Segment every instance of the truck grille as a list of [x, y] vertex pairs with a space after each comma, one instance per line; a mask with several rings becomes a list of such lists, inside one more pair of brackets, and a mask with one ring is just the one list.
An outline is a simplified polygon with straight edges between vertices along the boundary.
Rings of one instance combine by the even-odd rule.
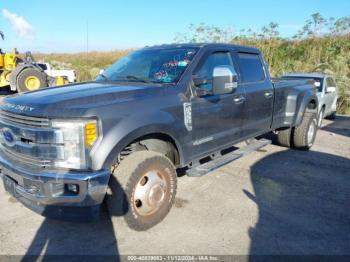
[[[41, 167], [43, 168], [52, 166], [54, 160], [62, 156], [60, 155], [62, 145], [58, 144], [56, 138], [54, 129], [50, 128], [50, 123], [49, 119], [21, 115], [6, 111], [0, 109], [0, 152], [15, 163], [19, 163]], [[7, 139], [3, 132], [7, 132], [14, 141], [11, 145]]]
[[51, 166], [52, 162], [51, 160], [43, 160], [36, 158], [24, 155], [17, 152], [13, 152], [13, 151], [8, 149], [1, 145], [0, 146], [0, 150], [6, 154], [7, 156], [20, 162], [26, 164], [33, 165], [45, 168]]
[[25, 125], [35, 127], [48, 127], [50, 126], [50, 122], [48, 119], [44, 118], [32, 117], [16, 114], [1, 110], [0, 111], [0, 119], [7, 121], [11, 123]]

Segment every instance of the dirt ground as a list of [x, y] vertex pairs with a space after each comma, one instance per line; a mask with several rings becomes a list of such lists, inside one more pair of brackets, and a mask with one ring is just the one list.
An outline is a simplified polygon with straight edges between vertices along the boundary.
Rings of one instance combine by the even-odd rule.
[[208, 175], [198, 178], [184, 176], [179, 179], [176, 203], [167, 218], [160, 224], [145, 232], [136, 232], [129, 229], [120, 222], [113, 223], [107, 213], [103, 212], [101, 220], [93, 223], [82, 224], [50, 220], [36, 214], [21, 205], [4, 192], [1, 184], [0, 189], [0, 254], [34, 255], [43, 254], [100, 254], [177, 254], [242, 254], [350, 254], [350, 117], [338, 116], [336, 121], [325, 121], [323, 129], [318, 132], [316, 143], [310, 152], [291, 150], [274, 145], [270, 145], [246, 157], [231, 163]]

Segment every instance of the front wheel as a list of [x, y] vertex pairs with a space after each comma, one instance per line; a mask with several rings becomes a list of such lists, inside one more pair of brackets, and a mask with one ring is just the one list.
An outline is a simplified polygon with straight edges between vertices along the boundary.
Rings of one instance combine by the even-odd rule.
[[314, 113], [307, 113], [305, 112], [301, 123], [299, 126], [295, 127], [294, 132], [293, 139], [294, 137], [294, 144], [295, 148], [303, 150], [308, 150], [313, 146], [316, 136], [318, 126], [316, 114]]
[[144, 231], [154, 226], [163, 220], [169, 212], [171, 208], [175, 198], [177, 183], [177, 179], [176, 170], [172, 162], [165, 156], [159, 153], [150, 151], [139, 151], [133, 153], [124, 159], [113, 172], [111, 180], [109, 184], [110, 188], [106, 198], [109, 211], [112, 217], [115, 214], [124, 216], [124, 219], [130, 228], [139, 231]]

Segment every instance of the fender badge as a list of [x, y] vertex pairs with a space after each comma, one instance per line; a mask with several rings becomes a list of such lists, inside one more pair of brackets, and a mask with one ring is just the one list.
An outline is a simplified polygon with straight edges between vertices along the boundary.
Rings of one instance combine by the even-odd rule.
[[192, 131], [192, 110], [191, 103], [183, 103], [184, 115], [184, 123], [186, 127], [186, 128], [188, 131]]

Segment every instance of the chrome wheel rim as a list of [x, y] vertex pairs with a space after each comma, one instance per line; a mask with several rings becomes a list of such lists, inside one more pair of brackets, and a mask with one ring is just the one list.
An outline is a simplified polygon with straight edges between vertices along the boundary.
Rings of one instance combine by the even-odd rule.
[[165, 177], [157, 170], [146, 172], [138, 182], [135, 188], [133, 200], [133, 205], [135, 210], [139, 215], [144, 216], [150, 215], [156, 212], [160, 207], [164, 201], [167, 191], [167, 183]]
[[315, 121], [312, 121], [309, 127], [309, 129], [307, 135], [308, 145], [312, 145], [315, 132], [316, 128]]

